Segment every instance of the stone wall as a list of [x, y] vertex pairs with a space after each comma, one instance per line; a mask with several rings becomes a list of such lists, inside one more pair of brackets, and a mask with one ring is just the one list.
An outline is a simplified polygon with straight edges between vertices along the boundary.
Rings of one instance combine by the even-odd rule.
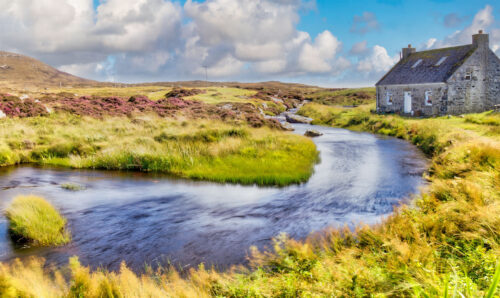
[[[413, 116], [430, 116], [443, 114], [447, 113], [442, 111], [443, 105], [447, 107], [447, 85], [444, 83], [431, 83], [427, 84], [395, 85], [377, 86], [377, 112], [382, 113], [391, 113], [404, 114], [404, 92], [408, 91], [411, 92]], [[433, 104], [429, 105], [425, 103], [425, 92], [430, 91], [431, 93], [430, 98]], [[392, 94], [393, 99], [392, 104], [388, 104], [386, 96], [388, 92]]]
[[487, 109], [493, 109], [495, 105], [500, 105], [500, 60], [490, 49], [489, 53], [487, 69], [487, 84], [486, 93], [487, 91], [486, 98], [487, 100], [486, 105]]
[[449, 87], [448, 91], [447, 114], [459, 114], [485, 111], [486, 99], [486, 66], [488, 62], [489, 49], [482, 50], [478, 48], [455, 72], [447, 81]]

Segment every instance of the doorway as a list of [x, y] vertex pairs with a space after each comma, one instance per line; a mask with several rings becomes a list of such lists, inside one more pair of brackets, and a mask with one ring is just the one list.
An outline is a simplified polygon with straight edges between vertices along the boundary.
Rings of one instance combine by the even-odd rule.
[[411, 113], [412, 109], [412, 101], [411, 92], [409, 91], [405, 91], [404, 94], [404, 113], [409, 114]]

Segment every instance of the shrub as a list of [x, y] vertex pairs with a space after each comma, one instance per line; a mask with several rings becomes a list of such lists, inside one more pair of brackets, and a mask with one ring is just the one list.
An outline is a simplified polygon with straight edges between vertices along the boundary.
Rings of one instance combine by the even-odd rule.
[[70, 240], [70, 233], [65, 230], [66, 221], [52, 205], [40, 197], [30, 195], [28, 196], [20, 196], [16, 197], [7, 209], [6, 214], [9, 221], [9, 229], [12, 236], [17, 242], [27, 242], [36, 246], [46, 246], [67, 244]]

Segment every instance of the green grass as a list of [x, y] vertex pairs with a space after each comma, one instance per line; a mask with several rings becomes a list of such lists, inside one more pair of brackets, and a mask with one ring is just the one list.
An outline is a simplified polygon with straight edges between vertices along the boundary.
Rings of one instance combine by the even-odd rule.
[[206, 90], [206, 93], [202, 93], [197, 95], [186, 97], [186, 99], [196, 100], [211, 104], [216, 104], [225, 102], [229, 102], [252, 103], [256, 101], [250, 97], [257, 93], [256, 91], [244, 89], [236, 88], [212, 87], [207, 88], [198, 88], [202, 90]]
[[376, 92], [375, 88], [356, 88], [354, 89], [341, 89], [335, 90], [321, 89], [317, 91], [307, 94], [307, 98], [311, 100], [312, 102], [326, 105], [339, 106], [356, 106], [366, 104], [371, 102], [375, 100]]
[[125, 87], [92, 87], [70, 88], [51, 88], [42, 92], [57, 93], [64, 92], [73, 94], [77, 94], [79, 96], [87, 95], [106, 96], [116, 96], [126, 98], [136, 95], [144, 95], [148, 96], [152, 100], [157, 100], [165, 97], [166, 93], [173, 89], [169, 87], [157, 86], [129, 86]]
[[62, 245], [68, 243], [71, 237], [69, 232], [65, 230], [66, 221], [53, 206], [42, 198], [30, 195], [31, 196], [19, 196], [14, 199], [6, 211], [6, 215], [9, 221], [9, 228], [10, 232], [17, 241], [22, 242], [26, 242], [36, 246], [47, 246]]
[[132, 119], [124, 117], [111, 117], [100, 120], [88, 117], [81, 117], [63, 113], [59, 113], [44, 117], [13, 119], [3, 119], [0, 123], [0, 165], [10, 165], [24, 163], [31, 163], [79, 168], [115, 170], [126, 170], [169, 173], [180, 177], [222, 182], [281, 186], [306, 181], [310, 176], [317, 159], [317, 152], [313, 142], [304, 137], [264, 127], [256, 130], [241, 123], [229, 123], [207, 120], [192, 121], [161, 118], [153, 115], [141, 115]]
[[86, 187], [78, 184], [70, 183], [63, 183], [62, 185], [61, 183], [61, 188], [72, 191], [78, 191], [86, 189], [84, 188]]

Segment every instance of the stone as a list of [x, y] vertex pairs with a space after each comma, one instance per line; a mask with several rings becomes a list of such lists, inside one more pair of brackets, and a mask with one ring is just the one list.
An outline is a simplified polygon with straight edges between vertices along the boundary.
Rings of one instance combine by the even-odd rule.
[[285, 113], [286, 121], [290, 123], [298, 123], [309, 124], [311, 123], [313, 119], [306, 117], [301, 116], [294, 114], [289, 113]]
[[317, 137], [322, 135], [324, 134], [316, 130], [307, 130], [304, 135], [308, 137]]
[[35, 143], [33, 141], [29, 140], [24, 140], [23, 143], [23, 148], [26, 149], [33, 149], [35, 147]]
[[282, 128], [285, 130], [289, 131], [293, 131], [295, 130], [291, 124], [287, 122], [282, 122], [284, 123], [281, 123]]

